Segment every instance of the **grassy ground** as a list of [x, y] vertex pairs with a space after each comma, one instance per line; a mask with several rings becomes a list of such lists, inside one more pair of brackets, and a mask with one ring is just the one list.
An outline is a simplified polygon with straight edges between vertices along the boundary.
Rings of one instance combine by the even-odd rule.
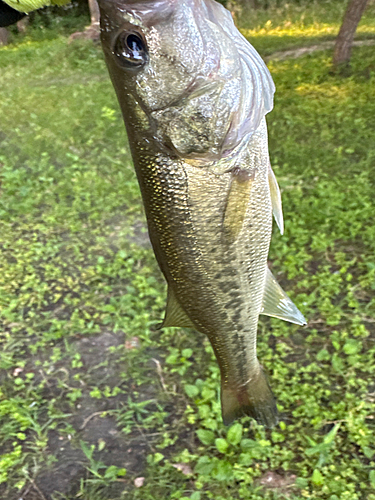
[[[374, 198], [375, 56], [372, 46], [354, 49], [351, 77], [341, 78], [330, 74], [330, 55], [327, 51], [299, 59], [269, 63], [277, 88], [275, 109], [268, 117], [271, 159], [283, 193], [286, 234], [281, 237], [275, 229], [270, 256], [271, 269], [310, 322], [305, 329], [276, 320], [262, 318], [259, 330], [259, 356], [268, 371], [282, 417], [280, 427], [268, 432], [245, 418], [228, 429], [222, 426], [218, 396], [219, 372], [207, 340], [188, 329], [157, 331], [165, 301], [165, 286], [149, 245], [139, 193], [116, 100], [98, 47], [85, 43], [68, 44], [56, 27], [53, 31], [32, 29], [25, 39], [15, 37], [15, 44], [0, 50], [0, 169], [0, 321], [0, 497], [9, 500], [57, 500], [182, 499], [186, 500], [277, 499], [375, 500], [375, 256]], [[244, 31], [263, 55], [334, 35], [343, 6], [331, 1], [326, 10], [316, 9], [262, 12], [256, 18], [242, 23]], [[362, 21], [362, 34], [374, 30], [372, 6]]]

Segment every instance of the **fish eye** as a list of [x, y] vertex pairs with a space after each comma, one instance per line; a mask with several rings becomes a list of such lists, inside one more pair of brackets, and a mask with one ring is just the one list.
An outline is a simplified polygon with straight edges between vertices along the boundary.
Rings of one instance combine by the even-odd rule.
[[145, 65], [148, 60], [148, 55], [146, 43], [142, 35], [135, 32], [121, 32], [118, 36], [115, 42], [113, 51], [120, 65], [129, 68], [139, 68]]

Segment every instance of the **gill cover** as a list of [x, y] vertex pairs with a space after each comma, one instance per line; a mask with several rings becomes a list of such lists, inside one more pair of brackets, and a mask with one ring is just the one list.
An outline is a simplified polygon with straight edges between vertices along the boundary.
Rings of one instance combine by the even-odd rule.
[[[145, 0], [141, 1], [99, 0], [102, 14], [102, 40], [112, 78], [118, 91], [132, 94], [154, 125], [155, 137], [160, 144], [169, 144], [180, 157], [215, 161], [228, 154], [247, 136], [255, 132], [266, 114], [273, 108], [274, 85], [269, 71], [257, 52], [236, 28], [230, 14], [224, 7], [213, 0]], [[113, 47], [122, 30], [128, 32], [134, 29], [141, 30], [146, 41], [148, 62], [141, 70], [131, 73], [121, 66], [114, 56]]]

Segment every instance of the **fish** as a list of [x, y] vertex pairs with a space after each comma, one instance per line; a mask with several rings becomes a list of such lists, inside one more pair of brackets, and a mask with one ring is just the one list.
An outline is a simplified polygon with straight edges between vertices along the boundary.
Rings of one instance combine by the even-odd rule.
[[306, 324], [305, 318], [281, 288], [267, 266], [273, 214], [282, 233], [283, 221], [280, 190], [270, 164], [265, 116], [272, 108], [275, 88], [271, 75], [258, 53], [236, 28], [231, 15], [222, 5], [212, 0], [99, 0], [101, 16], [101, 40], [107, 66], [122, 111], [134, 164], [144, 204], [150, 238], [157, 261], [168, 284], [166, 312], [162, 327], [189, 327], [206, 335], [212, 346], [221, 372], [221, 402], [223, 422], [226, 426], [246, 414], [268, 428], [278, 423], [276, 401], [256, 352], [257, 330], [260, 314], [276, 317], [300, 325]]

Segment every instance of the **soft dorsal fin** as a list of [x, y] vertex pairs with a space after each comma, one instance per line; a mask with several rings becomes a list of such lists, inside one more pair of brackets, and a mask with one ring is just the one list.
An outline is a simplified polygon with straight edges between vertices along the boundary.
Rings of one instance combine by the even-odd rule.
[[282, 209], [281, 195], [279, 187], [275, 176], [270, 164], [269, 163], [268, 174], [269, 184], [273, 214], [276, 222], [280, 230], [281, 234], [283, 234], [284, 230], [283, 214]]
[[168, 290], [166, 311], [164, 320], [161, 327], [195, 327], [191, 321], [181, 307], [176, 298], [173, 291], [169, 285]]
[[232, 172], [232, 180], [228, 195], [224, 216], [223, 224], [226, 241], [230, 244], [235, 242], [243, 226], [248, 206], [250, 194], [254, 178], [254, 174], [244, 169], [236, 168]]
[[282, 289], [269, 269], [267, 267], [266, 281], [263, 298], [261, 314], [274, 317], [293, 323], [301, 325], [306, 325], [307, 323], [304, 317], [295, 305]]

